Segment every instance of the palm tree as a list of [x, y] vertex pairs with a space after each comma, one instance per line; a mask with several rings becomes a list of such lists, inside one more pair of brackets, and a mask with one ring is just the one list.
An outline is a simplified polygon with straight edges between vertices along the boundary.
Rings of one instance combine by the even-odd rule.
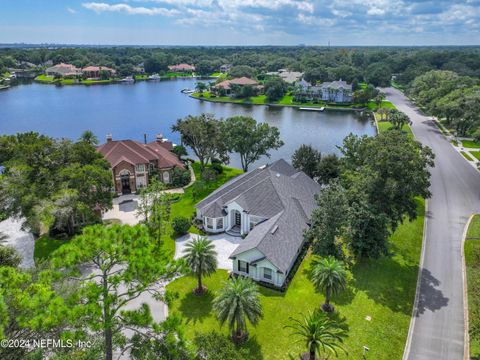
[[188, 243], [183, 253], [185, 254], [183, 257], [191, 270], [198, 278], [198, 283], [197, 288], [193, 291], [197, 294], [202, 294], [208, 289], [202, 285], [202, 276], [208, 276], [213, 273], [214, 273], [217, 267], [217, 254], [211, 241], [206, 237], [197, 237], [197, 238]]
[[331, 312], [335, 309], [330, 303], [331, 296], [336, 294], [346, 287], [346, 271], [342, 262], [330, 256], [314, 262], [312, 272], [312, 281], [317, 290], [323, 292], [325, 295], [325, 302], [322, 306], [323, 310], [327, 312]]
[[258, 287], [251, 279], [244, 277], [237, 277], [227, 282], [213, 302], [213, 306], [221, 325], [227, 322], [229, 328], [232, 332], [232, 338], [236, 343], [240, 342], [248, 337], [246, 326], [247, 319], [251, 324], [255, 326], [263, 315], [259, 295]]
[[289, 318], [293, 323], [284, 327], [294, 329], [292, 334], [298, 336], [299, 338], [298, 342], [304, 342], [309, 352], [302, 355], [302, 359], [316, 360], [316, 354], [318, 354], [330, 352], [336, 356], [338, 356], [338, 350], [346, 351], [342, 346], [343, 341], [347, 336], [347, 332], [345, 328], [342, 324], [331, 318], [326, 314], [317, 310], [316, 311], [307, 313], [307, 315], [302, 315], [302, 319]]
[[203, 94], [204, 91], [208, 89], [207, 88], [208, 86], [203, 82], [197, 82], [195, 87], [197, 91], [201, 94]]
[[98, 139], [92, 131], [88, 130], [87, 130], [83, 132], [80, 137], [79, 140], [80, 141], [87, 143], [93, 146], [98, 145], [99, 141]]

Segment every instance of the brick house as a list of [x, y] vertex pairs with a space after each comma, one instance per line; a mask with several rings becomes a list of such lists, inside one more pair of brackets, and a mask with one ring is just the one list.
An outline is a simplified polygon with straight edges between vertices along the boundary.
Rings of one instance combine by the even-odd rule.
[[99, 146], [97, 149], [106, 159], [111, 165], [115, 191], [118, 194], [125, 194], [134, 193], [139, 189], [148, 185], [151, 174], [155, 169], [158, 174], [161, 181], [167, 184], [171, 182], [173, 169], [177, 167], [184, 170], [184, 165], [172, 151], [174, 145], [160, 134], [156, 136], [156, 140], [152, 142], [144, 144], [133, 140], [113, 140], [109, 133], [106, 143]]

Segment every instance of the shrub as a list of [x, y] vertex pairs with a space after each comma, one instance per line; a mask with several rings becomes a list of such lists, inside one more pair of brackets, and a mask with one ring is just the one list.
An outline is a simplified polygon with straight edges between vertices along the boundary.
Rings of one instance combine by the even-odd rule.
[[173, 169], [172, 174], [172, 185], [175, 187], [181, 187], [185, 186], [189, 184], [191, 179], [191, 175], [189, 170], [182, 169], [177, 167]]
[[16, 267], [20, 264], [21, 260], [21, 256], [20, 255], [15, 248], [14, 248], [10, 246], [0, 246], [0, 266]]
[[202, 174], [202, 179], [207, 182], [211, 182], [215, 180], [217, 176], [217, 175], [216, 171], [211, 168], [205, 168]]
[[181, 216], [177, 216], [179, 217], [175, 217], [172, 221], [172, 227], [176, 235], [185, 235], [188, 231], [191, 225], [191, 222], [189, 218]]
[[211, 167], [211, 169], [212, 169], [218, 174], [222, 174], [223, 172], [223, 168], [221, 164], [217, 163], [213, 163]]

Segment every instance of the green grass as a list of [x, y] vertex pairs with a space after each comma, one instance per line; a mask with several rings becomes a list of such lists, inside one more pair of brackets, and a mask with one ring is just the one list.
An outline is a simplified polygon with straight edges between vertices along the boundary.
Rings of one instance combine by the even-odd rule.
[[[378, 123], [377, 121], [379, 133], [380, 132], [384, 132], [389, 130], [393, 127], [392, 126], [391, 122], [383, 121], [379, 121]], [[402, 131], [407, 133], [407, 134], [410, 138], [414, 138], [413, 132], [408, 124], [406, 124], [402, 127]]]
[[54, 239], [44, 235], [35, 240], [34, 253], [34, 259], [36, 263], [43, 261], [48, 259], [51, 253], [63, 245], [68, 243], [70, 240], [64, 240]]
[[471, 359], [480, 359], [480, 332], [477, 330], [480, 329], [480, 215], [475, 215], [472, 220], [468, 229], [464, 247], [467, 277], [468, 301], [469, 324], [470, 340], [470, 355]]
[[43, 74], [36, 76], [34, 80], [38, 82], [52, 83], [54, 81], [54, 77], [50, 76], [47, 76]]
[[140, 75], [134, 75], [134, 79], [138, 81], [147, 80], [149, 76], [150, 75], [144, 74]]
[[395, 106], [390, 101], [384, 100], [383, 100], [381, 104], [378, 106], [374, 101], [370, 101], [367, 105], [368, 109], [375, 111], [381, 108], [395, 109]]
[[462, 146], [468, 148], [480, 148], [480, 143], [475, 141], [469, 140], [462, 140]]
[[472, 161], [473, 161], [472, 157], [466, 152], [462, 151], [461, 152], [461, 153], [467, 160]]
[[[349, 327], [349, 336], [345, 344], [349, 352], [349, 359], [361, 359], [364, 344], [370, 348], [367, 359], [401, 359], [408, 331], [415, 292], [422, 237], [424, 214], [424, 201], [418, 200], [418, 218], [412, 222], [404, 222], [390, 238], [392, 256], [374, 260], [364, 261], [353, 266], [352, 273], [354, 278], [346, 291], [334, 299], [335, 305], [341, 316], [345, 316]], [[315, 291], [309, 279], [311, 257], [307, 256], [285, 294], [261, 287], [261, 300], [264, 316], [256, 328], [249, 328], [251, 338], [245, 345], [250, 351], [251, 359], [288, 359], [290, 354], [296, 356], [304, 350], [303, 345], [296, 343], [289, 330], [283, 327], [289, 323], [288, 318], [320, 307], [325, 297]], [[195, 334], [212, 330], [227, 333], [227, 327], [220, 328], [212, 309], [212, 301], [216, 292], [227, 278], [227, 271], [219, 270], [211, 277], [204, 280], [210, 292], [202, 297], [193, 296], [192, 291], [197, 281], [191, 276], [179, 278], [167, 286], [168, 291], [178, 294], [178, 298], [173, 301], [170, 307], [170, 313], [180, 314], [186, 323], [185, 329], [187, 338], [192, 339]], [[367, 315], [372, 317], [371, 321], [364, 320]]]
[[474, 156], [477, 160], [480, 160], [480, 151], [472, 151], [471, 150], [470, 155]]

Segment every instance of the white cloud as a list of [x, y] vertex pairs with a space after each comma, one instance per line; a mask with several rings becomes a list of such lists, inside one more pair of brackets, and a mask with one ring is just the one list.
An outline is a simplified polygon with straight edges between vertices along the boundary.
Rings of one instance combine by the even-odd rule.
[[376, 16], [383, 15], [385, 14], [385, 10], [374, 6], [374, 7], [369, 8], [367, 12], [368, 15]]
[[68, 7], [66, 8], [67, 12], [69, 12], [71, 14], [76, 14], [76, 10], [72, 9], [74, 8]]
[[133, 7], [127, 4], [122, 3], [116, 4], [99, 3], [93, 2], [88, 3], [83, 3], [82, 6], [87, 9], [94, 11], [98, 13], [107, 12], [122, 12], [133, 15], [153, 15], [172, 16], [177, 15], [181, 12], [175, 9], [169, 9], [157, 7], [150, 8], [142, 7]]

